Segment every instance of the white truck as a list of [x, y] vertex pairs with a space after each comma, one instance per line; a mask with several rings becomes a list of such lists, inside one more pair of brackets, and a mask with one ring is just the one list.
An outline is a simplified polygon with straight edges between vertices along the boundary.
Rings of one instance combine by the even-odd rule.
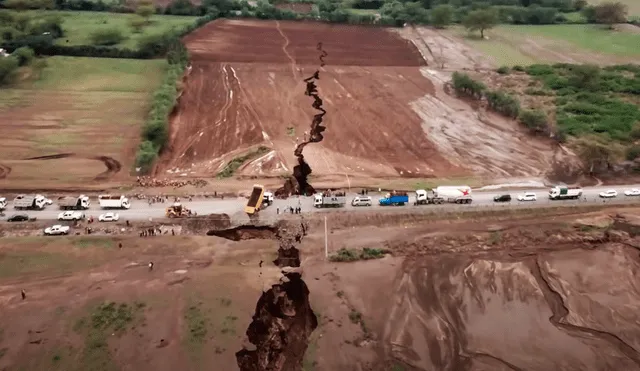
[[7, 203], [7, 201], [5, 197], [0, 197], [0, 212], [6, 209]]
[[345, 206], [346, 202], [346, 195], [341, 192], [336, 193], [324, 192], [325, 193], [314, 194], [314, 207], [318, 208], [333, 207], [341, 207]]
[[131, 205], [128, 198], [123, 195], [119, 196], [107, 195], [99, 195], [99, 204], [102, 209], [130, 209]]
[[56, 225], [47, 228], [43, 231], [45, 235], [68, 235], [70, 228], [69, 226]]
[[582, 196], [583, 192], [582, 188], [578, 187], [556, 186], [551, 188], [549, 192], [549, 200], [561, 200], [574, 199], [578, 199]]
[[66, 196], [58, 198], [57, 202], [61, 210], [86, 210], [90, 208], [91, 203], [89, 197], [85, 195], [81, 195], [77, 197]]
[[80, 211], [67, 211], [60, 213], [58, 216], [58, 220], [61, 221], [78, 221], [84, 219], [85, 217], [84, 213]]
[[274, 200], [274, 194], [271, 192], [264, 191], [263, 196], [262, 208], [265, 208], [273, 204]]
[[20, 194], [13, 200], [14, 209], [21, 210], [42, 210], [46, 207], [47, 203], [47, 198], [41, 195], [30, 195]]
[[469, 204], [472, 202], [472, 189], [468, 186], [440, 186], [430, 191], [422, 190], [416, 190], [416, 200], [415, 204], [419, 205], [424, 204], [441, 204], [446, 202], [450, 203]]

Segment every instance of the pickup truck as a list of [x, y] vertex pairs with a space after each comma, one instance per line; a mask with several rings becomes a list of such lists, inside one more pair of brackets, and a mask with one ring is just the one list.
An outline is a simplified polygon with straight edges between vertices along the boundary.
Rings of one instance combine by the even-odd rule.
[[78, 221], [85, 218], [85, 214], [79, 211], [66, 211], [59, 214], [57, 219], [60, 221]]
[[53, 226], [45, 229], [44, 232], [45, 235], [68, 235], [70, 228], [69, 226], [55, 225]]

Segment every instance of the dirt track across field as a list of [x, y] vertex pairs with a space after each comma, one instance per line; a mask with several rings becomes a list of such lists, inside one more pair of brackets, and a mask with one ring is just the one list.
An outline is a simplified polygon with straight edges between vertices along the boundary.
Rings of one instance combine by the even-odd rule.
[[[529, 137], [515, 122], [494, 115], [478, 113], [474, 107], [449, 95], [445, 86], [448, 76], [431, 73], [438, 66], [423, 49], [425, 42], [384, 28], [363, 27], [299, 22], [240, 20], [217, 20], [188, 35], [185, 40], [191, 54], [192, 65], [185, 79], [185, 89], [171, 122], [170, 144], [157, 169], [162, 176], [177, 173], [194, 176], [212, 176], [221, 171], [228, 162], [260, 145], [267, 146], [271, 151], [242, 165], [234, 175], [259, 176], [289, 175], [296, 162], [292, 152], [295, 145], [303, 140], [314, 112], [309, 106], [302, 79], [313, 73], [318, 63], [317, 43], [322, 42], [329, 55], [325, 59], [327, 64], [317, 85], [324, 102], [327, 131], [323, 143], [305, 148], [305, 157], [317, 179], [347, 175], [362, 178], [419, 178], [467, 176], [472, 175], [542, 177], [554, 161], [554, 152], [549, 142]], [[448, 59], [457, 54], [445, 53]]]

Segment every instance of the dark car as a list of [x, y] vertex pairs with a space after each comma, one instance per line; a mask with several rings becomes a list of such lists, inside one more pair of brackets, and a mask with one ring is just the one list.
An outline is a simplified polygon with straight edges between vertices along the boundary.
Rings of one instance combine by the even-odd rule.
[[505, 194], [503, 195], [495, 196], [494, 198], [494, 202], [510, 202], [511, 200], [511, 195], [509, 194]]
[[29, 216], [25, 214], [16, 214], [14, 215], [13, 215], [6, 220], [9, 222], [18, 222], [27, 221], [29, 220]]

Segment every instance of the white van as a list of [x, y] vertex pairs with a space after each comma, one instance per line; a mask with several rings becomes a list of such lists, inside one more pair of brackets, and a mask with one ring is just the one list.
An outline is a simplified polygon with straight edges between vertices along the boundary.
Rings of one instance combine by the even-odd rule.
[[369, 196], [358, 196], [353, 199], [352, 198], [351, 205], [354, 206], [372, 206], [372, 198]]

